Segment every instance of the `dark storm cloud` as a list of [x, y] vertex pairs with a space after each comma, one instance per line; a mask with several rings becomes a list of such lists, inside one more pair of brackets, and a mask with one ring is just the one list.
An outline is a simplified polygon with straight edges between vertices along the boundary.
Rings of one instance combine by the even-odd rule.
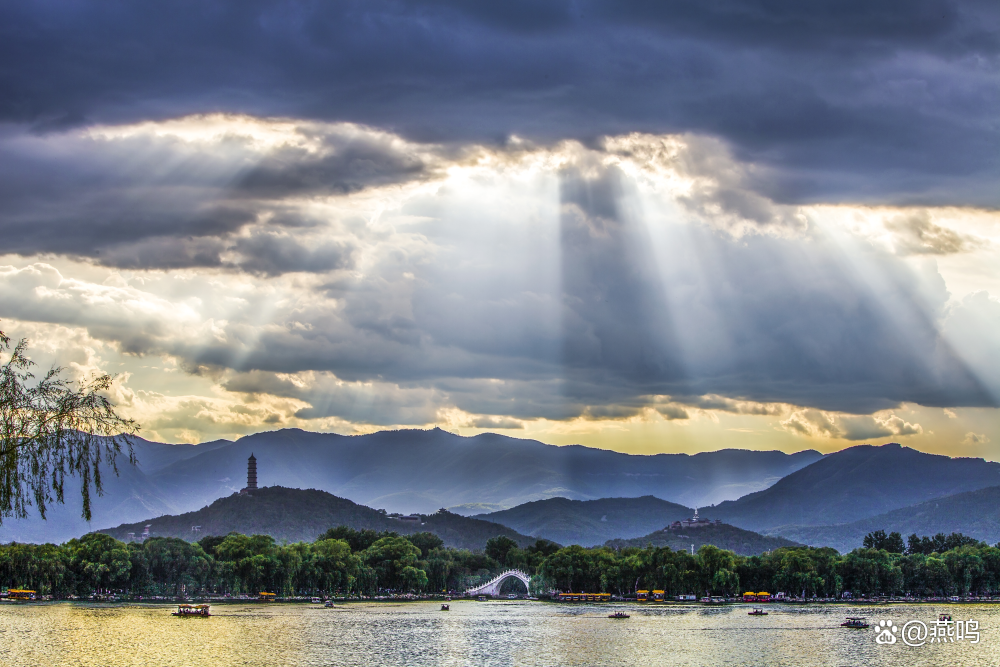
[[[430, 262], [394, 251], [367, 275], [323, 287], [338, 306], [326, 304], [301, 315], [309, 327], [269, 327], [246, 348], [219, 341], [184, 343], [172, 352], [200, 364], [242, 371], [226, 385], [232, 391], [276, 393], [306, 401], [313, 405], [299, 416], [373, 420], [381, 408], [395, 416], [382, 422], [412, 423], [442, 401], [473, 414], [529, 419], [625, 419], [651, 407], [670, 419], [686, 419], [694, 409], [774, 416], [779, 402], [859, 415], [893, 408], [906, 401], [929, 406], [996, 406], [998, 399], [992, 337], [995, 303], [982, 297], [948, 312], [945, 287], [896, 256], [862, 241], [845, 249], [818, 236], [786, 238], [757, 233], [735, 240], [699, 224], [648, 225], [629, 207], [631, 183], [619, 168], [585, 163], [562, 170], [558, 239], [561, 262], [557, 287], [525, 281], [517, 250], [498, 246], [491, 251], [508, 259], [496, 265], [467, 261], [477, 248], [454, 239]], [[886, 430], [900, 436], [909, 426], [871, 419], [825, 423], [833, 418], [819, 413], [790, 420], [789, 427], [861, 439]], [[330, 372], [325, 380], [295, 384], [274, 374], [305, 371]], [[251, 339], [235, 329], [233, 337]]]
[[[46, 128], [221, 110], [360, 122], [402, 131], [407, 137], [440, 141], [501, 140], [513, 133], [546, 141], [566, 137], [591, 138], [630, 131], [691, 132], [718, 136], [734, 146], [740, 158], [772, 167], [760, 189], [778, 201], [851, 200], [996, 205], [1000, 133], [994, 121], [1000, 111], [997, 67], [1000, 6], [993, 2], [930, 0], [779, 2], [772, 1], [626, 2], [204, 2], [6, 3], [0, 10], [0, 118]], [[281, 189], [312, 183], [292, 173], [264, 169], [247, 181]], [[319, 166], [339, 174], [339, 164]]]
[[266, 232], [254, 234], [247, 238], [241, 238], [235, 243], [233, 250], [241, 255], [240, 266], [249, 273], [271, 276], [298, 271], [321, 273], [349, 266], [351, 262], [351, 249], [343, 242], [329, 242], [313, 248], [306, 247], [290, 236]]
[[393, 145], [390, 137], [362, 137], [348, 138], [337, 135], [325, 137], [320, 151], [314, 152], [299, 148], [284, 148], [270, 153], [238, 180], [234, 189], [239, 196], [281, 199], [289, 196], [347, 194], [372, 187], [416, 179], [425, 172], [426, 166], [418, 157], [403, 153]]
[[349, 242], [324, 240], [308, 247], [285, 232], [329, 228], [329, 220], [311, 213], [291, 200], [354, 192], [401, 181], [425, 178], [434, 171], [397, 138], [353, 126], [327, 125], [288, 130], [286, 138], [310, 144], [308, 148], [286, 144], [270, 150], [252, 147], [245, 136], [190, 143], [142, 130], [133, 136], [89, 136], [85, 133], [66, 133], [32, 136], [11, 128], [0, 134], [0, 228], [4, 252], [25, 255], [50, 253], [85, 258], [107, 266], [132, 269], [166, 269], [190, 267], [222, 267], [271, 276], [294, 271], [323, 272], [349, 266], [352, 247]]

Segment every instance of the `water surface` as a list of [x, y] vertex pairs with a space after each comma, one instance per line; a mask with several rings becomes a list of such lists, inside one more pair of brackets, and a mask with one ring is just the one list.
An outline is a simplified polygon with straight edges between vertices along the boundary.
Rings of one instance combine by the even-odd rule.
[[[353, 603], [329, 609], [307, 604], [214, 604], [212, 618], [173, 618], [167, 605], [54, 603], [0, 604], [0, 664], [13, 667], [47, 665], [183, 666], [416, 665], [677, 665], [916, 666], [1000, 664], [1000, 605], [769, 605], [767, 617], [750, 617], [747, 605], [717, 606], [575, 605], [521, 601], [483, 602], [455, 600], [449, 612], [441, 612], [439, 603]], [[962, 642], [917, 646], [876, 644], [874, 630], [848, 630], [838, 626], [846, 615], [864, 615], [872, 621], [891, 620], [898, 626], [914, 618], [930, 624], [942, 610], [957, 619], [979, 620], [980, 644]], [[615, 609], [630, 612], [631, 619], [613, 621], [606, 616]]]

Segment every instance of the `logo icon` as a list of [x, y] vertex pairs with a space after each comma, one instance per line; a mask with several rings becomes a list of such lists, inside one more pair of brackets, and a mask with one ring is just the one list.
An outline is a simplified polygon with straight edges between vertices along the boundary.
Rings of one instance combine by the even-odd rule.
[[896, 634], [899, 630], [891, 620], [882, 620], [874, 627], [876, 632], [876, 643], [881, 645], [890, 644], [895, 644], [897, 640]]

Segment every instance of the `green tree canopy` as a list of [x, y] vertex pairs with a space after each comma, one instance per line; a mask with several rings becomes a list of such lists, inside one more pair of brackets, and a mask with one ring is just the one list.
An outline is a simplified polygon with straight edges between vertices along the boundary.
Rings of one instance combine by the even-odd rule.
[[356, 530], [350, 527], [341, 525], [327, 530], [323, 534], [319, 536], [318, 540], [335, 539], [342, 540], [348, 543], [353, 552], [364, 551], [381, 538], [398, 536], [396, 532], [386, 531], [381, 532], [369, 529]]
[[485, 553], [491, 558], [497, 561], [503, 566], [508, 566], [507, 560], [508, 552], [518, 548], [518, 543], [509, 537], [503, 535], [499, 535], [488, 540], [485, 545]]
[[427, 582], [426, 574], [421, 578], [411, 571], [416, 567], [421, 551], [404, 537], [394, 536], [380, 538], [362, 553], [362, 557], [365, 564], [372, 569], [375, 575], [377, 589], [408, 590], [423, 587]]

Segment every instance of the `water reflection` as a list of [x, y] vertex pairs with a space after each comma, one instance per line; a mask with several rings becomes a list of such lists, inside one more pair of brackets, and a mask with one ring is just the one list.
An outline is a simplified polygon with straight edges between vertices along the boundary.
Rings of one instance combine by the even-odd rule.
[[[747, 616], [748, 606], [721, 606], [564, 605], [526, 602], [456, 602], [444, 613], [437, 603], [387, 604], [353, 604], [327, 609], [313, 605], [214, 605], [211, 619], [170, 617], [171, 608], [162, 605], [8, 604], [0, 606], [0, 664], [21, 667], [43, 665], [197, 665], [226, 667], [240, 665], [660, 665], [664, 664], [709, 665], [997, 665], [1000, 661], [1000, 608], [990, 605], [889, 605], [873, 607], [771, 605], [768, 617]], [[875, 644], [875, 631], [847, 630], [838, 626], [846, 615], [865, 615], [876, 622], [881, 619], [933, 621], [941, 610], [980, 621], [980, 644], [960, 643], [915, 647]], [[625, 609], [633, 616], [626, 621], [606, 618], [611, 609]]]

